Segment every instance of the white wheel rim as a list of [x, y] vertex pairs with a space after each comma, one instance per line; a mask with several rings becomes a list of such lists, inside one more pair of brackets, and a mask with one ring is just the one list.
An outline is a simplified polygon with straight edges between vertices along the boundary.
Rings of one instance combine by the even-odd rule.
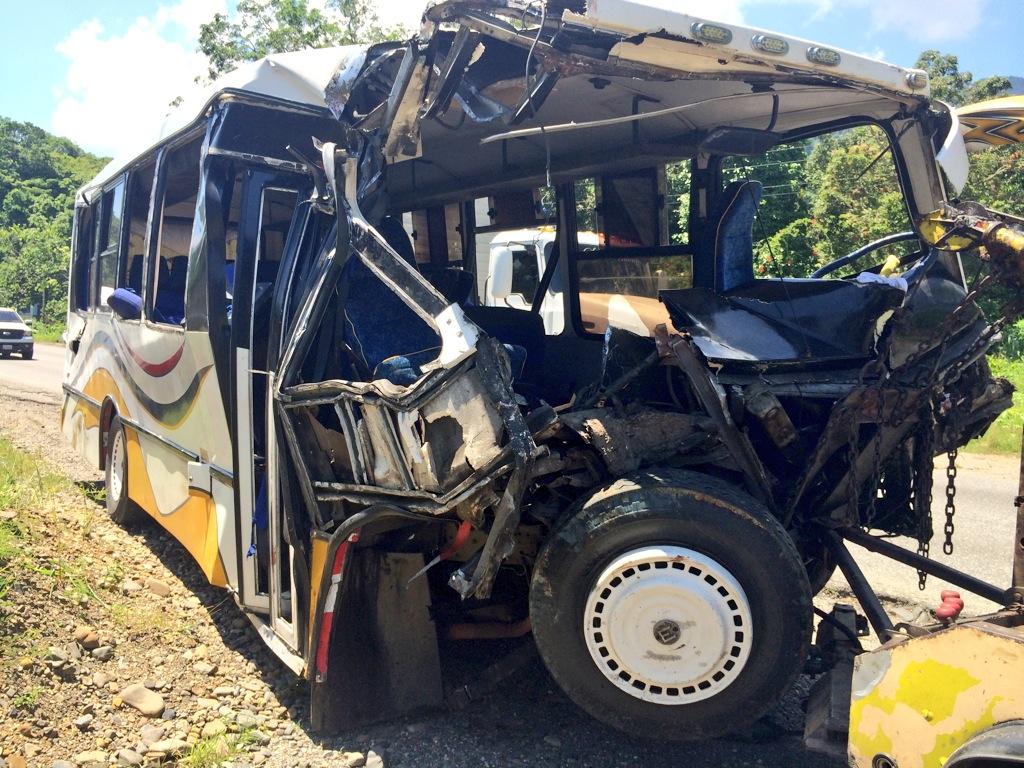
[[583, 631], [592, 659], [610, 682], [637, 699], [667, 705], [688, 704], [715, 696], [734, 682], [747, 662], [754, 637], [749, 605], [743, 589], [729, 571], [713, 559], [689, 549], [673, 546], [657, 546], [633, 550], [616, 558], [599, 576], [586, 603]]
[[120, 500], [123, 490], [126, 471], [126, 455], [123, 432], [119, 429], [113, 436], [113, 442], [111, 448], [111, 472], [109, 484], [107, 491], [111, 499], [116, 505]]

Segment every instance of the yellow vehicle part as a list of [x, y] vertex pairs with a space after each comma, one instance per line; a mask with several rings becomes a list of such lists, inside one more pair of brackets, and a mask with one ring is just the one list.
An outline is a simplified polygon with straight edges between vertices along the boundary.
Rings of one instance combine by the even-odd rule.
[[1024, 628], [1011, 629], [980, 621], [957, 625], [927, 636], [890, 643], [855, 659], [850, 712], [849, 750], [850, 766], [870, 768], [874, 765], [896, 764], [901, 768], [941, 768], [955, 751], [974, 735], [998, 723], [1024, 718]]
[[[923, 217], [918, 223], [918, 230], [923, 239], [930, 245], [934, 245], [944, 238], [951, 227], [947, 217], [947, 212], [942, 208]], [[950, 251], [962, 251], [976, 246], [976, 242], [966, 237], [949, 237], [943, 242], [942, 249]]]
[[969, 151], [979, 151], [995, 146], [1024, 142], [1024, 96], [1018, 95], [1003, 97], [961, 107], [957, 111], [965, 143]]

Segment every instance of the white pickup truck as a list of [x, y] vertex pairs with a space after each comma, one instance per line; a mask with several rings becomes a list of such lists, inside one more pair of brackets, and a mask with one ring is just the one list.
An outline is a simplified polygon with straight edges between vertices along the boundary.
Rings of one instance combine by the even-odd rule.
[[[610, 326], [649, 336], [658, 324], [671, 322], [667, 311], [658, 299], [658, 291], [667, 288], [688, 287], [689, 275], [666, 269], [651, 269], [645, 259], [620, 258], [613, 260], [576, 260], [579, 284], [580, 317], [584, 329], [592, 333], [603, 333]], [[498, 232], [490, 243], [482, 301], [487, 305], [529, 310], [551, 255], [557, 234], [553, 226]], [[558, 335], [565, 329], [566, 298], [560, 269], [554, 274], [541, 304], [540, 312], [547, 335]], [[594, 232], [578, 232], [578, 242], [584, 250], [601, 248], [601, 237]]]

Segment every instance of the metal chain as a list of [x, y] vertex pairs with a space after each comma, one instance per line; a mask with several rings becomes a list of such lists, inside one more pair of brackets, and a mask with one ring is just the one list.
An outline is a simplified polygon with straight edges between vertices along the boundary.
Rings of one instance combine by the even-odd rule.
[[[922, 411], [921, 424], [915, 436], [914, 450], [912, 455], [913, 463], [913, 503], [918, 522], [917, 541], [917, 553], [926, 558], [930, 557], [930, 541], [933, 535], [932, 524], [932, 458], [934, 438], [934, 423], [931, 402]], [[923, 591], [927, 584], [927, 573], [918, 569], [918, 588]]]
[[[917, 347], [898, 365], [887, 371], [883, 361], [888, 351], [879, 351], [878, 357], [865, 365], [860, 374], [860, 381], [864, 382], [872, 373], [877, 374], [876, 394], [878, 399], [876, 417], [879, 432], [883, 425], [895, 425], [907, 415], [903, 413], [907, 391], [897, 385], [895, 401], [886, 418], [883, 414], [884, 382], [899, 373], [910, 369], [927, 352], [934, 350], [936, 342], [941, 341], [935, 364], [925, 381], [913, 382], [923, 389], [934, 389], [939, 385], [938, 372], [942, 357], [953, 332], [953, 326], [969, 307], [975, 307], [975, 298], [995, 280], [990, 273], [979, 280], [931, 335], [918, 343]], [[921, 442], [921, 450], [915, 450], [914, 485], [914, 504], [918, 519], [917, 551], [924, 557], [929, 557], [932, 532], [932, 462], [935, 422], [934, 403], [928, 400], [926, 418], [922, 414], [922, 425], [915, 442]], [[972, 362], [976, 352], [985, 349], [1006, 324], [1024, 311], [1024, 303], [1012, 299], [1000, 308], [1000, 314], [949, 368], [944, 380], [950, 382], [957, 380], [968, 363]], [[950, 464], [947, 473], [945, 537], [943, 551], [949, 555], [953, 550], [952, 537], [954, 533], [956, 450], [949, 452]], [[850, 482], [850, 507], [859, 513], [859, 486], [856, 467], [860, 439], [858, 419], [851, 412], [851, 425], [848, 443]], [[877, 484], [880, 478], [881, 440], [876, 438], [874, 448], [873, 482]], [[873, 517], [878, 489], [873, 486], [868, 502], [868, 525]], [[918, 586], [922, 591], [926, 588], [927, 574], [918, 570]], [[898, 324], [905, 310], [906, 305], [895, 312], [892, 319]], [[890, 337], [890, 341], [898, 335], [894, 332]]]
[[953, 537], [955, 528], [954, 524], [956, 487], [955, 482], [957, 474], [956, 460], [958, 451], [954, 449], [948, 452], [948, 465], [946, 471], [947, 482], [946, 493], [943, 553], [950, 556], [954, 552]]

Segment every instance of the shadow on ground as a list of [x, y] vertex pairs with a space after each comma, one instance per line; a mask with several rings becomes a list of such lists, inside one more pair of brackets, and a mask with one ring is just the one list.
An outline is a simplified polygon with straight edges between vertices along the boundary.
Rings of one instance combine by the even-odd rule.
[[[801, 681], [773, 713], [761, 721], [751, 736], [702, 742], [667, 744], [635, 739], [598, 723], [578, 709], [556, 686], [536, 656], [495, 690], [462, 710], [430, 712], [361, 728], [326, 738], [312, 732], [309, 719], [307, 686], [272, 656], [228, 593], [209, 585], [199, 568], [179, 544], [156, 524], [148, 520], [132, 529], [201, 602], [226, 646], [243, 655], [255, 668], [254, 674], [266, 681], [298, 727], [323, 750], [376, 751], [388, 768], [427, 768], [431, 766], [587, 766], [685, 766], [691, 768], [837, 768], [844, 764], [806, 751], [796, 730], [802, 726], [801, 698], [808, 681]], [[500, 658], [495, 645], [480, 648], [481, 653]], [[345, 690], [337, 695], [361, 697], [360, 690]], [[323, 763], [314, 758], [310, 765]]]

